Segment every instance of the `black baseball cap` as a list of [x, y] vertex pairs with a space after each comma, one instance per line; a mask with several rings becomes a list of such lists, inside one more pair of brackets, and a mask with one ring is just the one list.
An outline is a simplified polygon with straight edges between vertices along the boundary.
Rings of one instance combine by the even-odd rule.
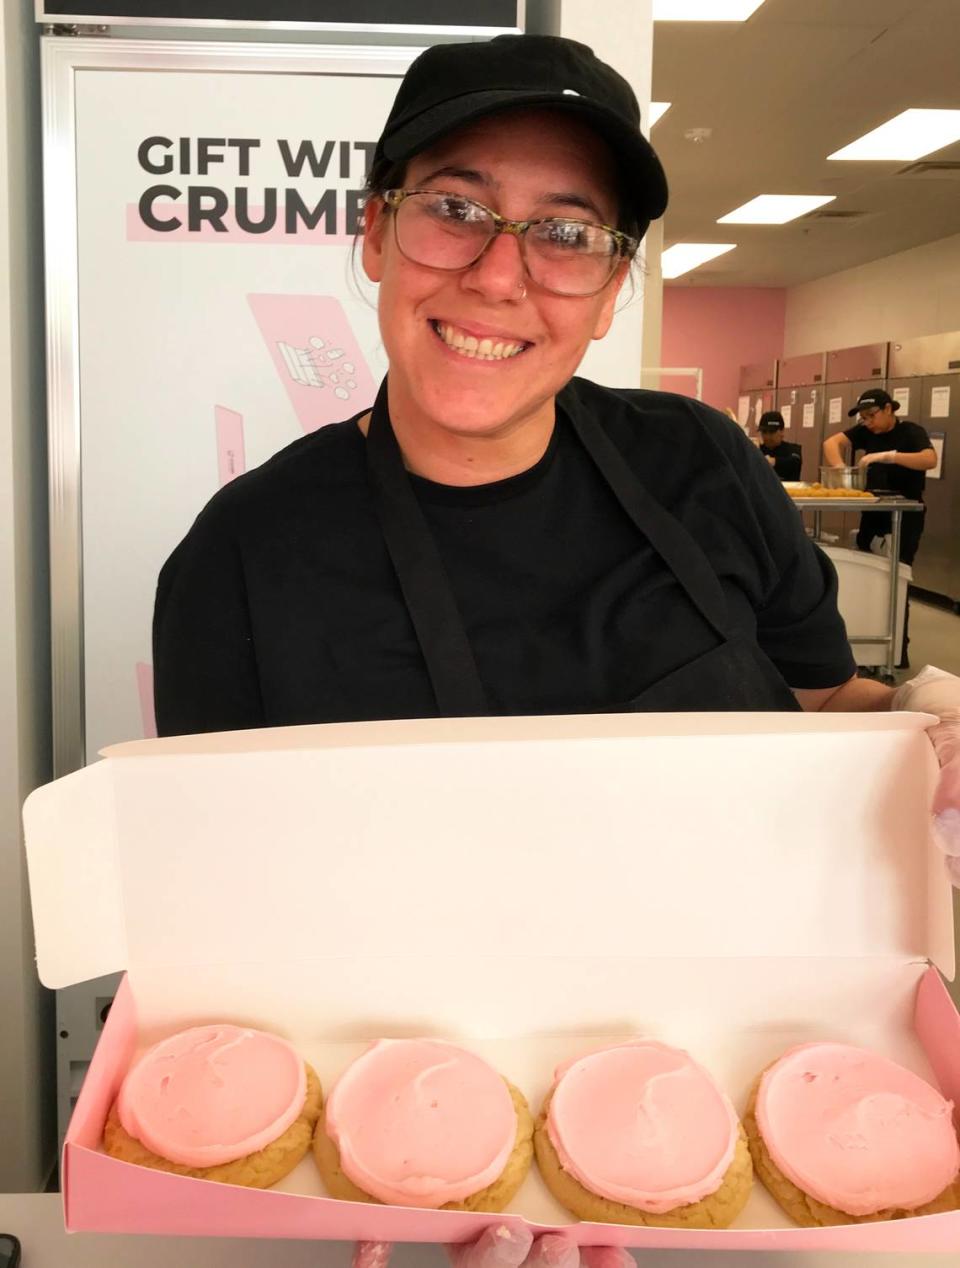
[[516, 108], [544, 106], [565, 110], [585, 120], [608, 142], [616, 159], [622, 189], [645, 233], [650, 221], [663, 215], [669, 198], [666, 177], [657, 155], [640, 130], [640, 108], [629, 82], [581, 43], [554, 35], [501, 35], [487, 41], [430, 46], [414, 60], [403, 79], [374, 155], [374, 169], [379, 161], [406, 162], [453, 130], [488, 115]]
[[770, 431], [782, 429], [786, 426], [782, 413], [778, 411], [766, 411], [761, 416], [758, 425], [759, 430], [764, 431]]
[[847, 411], [848, 417], [855, 417], [861, 410], [874, 407], [883, 408], [889, 404], [895, 413], [900, 407], [900, 403], [893, 399], [885, 390], [877, 388], [868, 390], [862, 393], [854, 406]]

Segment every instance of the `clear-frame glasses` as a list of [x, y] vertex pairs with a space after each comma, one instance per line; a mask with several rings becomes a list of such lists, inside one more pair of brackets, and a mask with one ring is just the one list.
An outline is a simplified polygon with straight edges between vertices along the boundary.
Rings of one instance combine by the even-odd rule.
[[425, 189], [390, 189], [383, 198], [393, 212], [396, 242], [401, 253], [413, 263], [444, 271], [462, 271], [474, 265], [497, 236], [506, 232], [517, 237], [525, 271], [536, 285], [551, 293], [569, 297], [585, 297], [597, 294], [610, 281], [622, 261], [631, 259], [640, 243], [611, 226], [569, 218], [553, 217], [520, 221], [509, 220], [477, 201], [457, 193]]

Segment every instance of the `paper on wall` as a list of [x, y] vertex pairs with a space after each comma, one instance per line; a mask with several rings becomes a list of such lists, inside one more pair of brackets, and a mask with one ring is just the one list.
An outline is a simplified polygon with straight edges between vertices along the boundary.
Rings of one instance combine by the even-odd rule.
[[945, 433], [941, 432], [929, 433], [930, 442], [937, 456], [937, 465], [926, 473], [928, 479], [941, 479], [945, 439]]
[[900, 405], [899, 416], [904, 418], [909, 414], [911, 389], [907, 387], [896, 388], [892, 393], [893, 397]]
[[749, 419], [750, 401], [749, 396], [740, 396], [738, 399], [737, 418], [738, 423], [743, 427], [747, 426]]
[[803, 419], [802, 424], [803, 428], [813, 428], [815, 424], [815, 402], [806, 402], [803, 407]]
[[792, 424], [792, 405], [787, 404], [782, 406], [780, 411], [784, 420], [784, 429], [790, 429]]
[[755, 403], [754, 414], [754, 425], [759, 426], [759, 421], [763, 411], [763, 404], [762, 397], [758, 397]]
[[931, 391], [929, 418], [949, 418], [951, 390], [950, 386], [933, 387]]
[[828, 421], [831, 426], [842, 423], [842, 412], [843, 402], [841, 397], [835, 397], [829, 399], [829, 410]]

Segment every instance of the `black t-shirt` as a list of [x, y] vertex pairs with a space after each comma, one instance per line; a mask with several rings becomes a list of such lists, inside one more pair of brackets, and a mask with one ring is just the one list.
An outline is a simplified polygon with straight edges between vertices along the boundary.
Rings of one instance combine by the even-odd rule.
[[[659, 502], [683, 523], [708, 555], [727, 598], [732, 628], [752, 635], [792, 687], [836, 686], [855, 671], [836, 603], [836, 576], [829, 562], [805, 537], [799, 517], [769, 466], [728, 418], [696, 402], [663, 393], [609, 390], [576, 379], [558, 396], [558, 421], [546, 453], [532, 469], [502, 481], [464, 489], [410, 477], [450, 579], [492, 711], [507, 714], [618, 710], [652, 684], [716, 646], [719, 639], [618, 504], [571, 428], [569, 412], [588, 408]], [[154, 665], [158, 727], [161, 734], [324, 721], [435, 716], [436, 707], [426, 668], [381, 535], [367, 481], [364, 438], [352, 419], [305, 436], [222, 490], [208, 504], [160, 574], [154, 628]]]
[[[927, 432], [923, 427], [907, 420], [898, 420], [890, 431], [877, 435], [861, 422], [844, 432], [854, 452], [874, 453], [892, 451], [907, 453], [916, 453], [932, 448]], [[892, 491], [912, 500], [922, 500], [926, 474], [923, 470], [913, 470], [895, 463], [874, 463], [867, 470], [867, 489]]]
[[780, 481], [799, 481], [802, 465], [802, 451], [801, 446], [790, 442], [783, 441], [777, 446], [771, 447], [761, 444], [759, 448], [761, 453], [774, 458], [774, 470]]

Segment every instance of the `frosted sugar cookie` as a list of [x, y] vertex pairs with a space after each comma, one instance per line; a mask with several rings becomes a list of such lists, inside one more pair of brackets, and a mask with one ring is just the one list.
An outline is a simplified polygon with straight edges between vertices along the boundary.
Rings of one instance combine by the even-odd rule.
[[728, 1226], [744, 1207], [752, 1185], [752, 1168], [745, 1136], [730, 1102], [708, 1073], [685, 1052], [657, 1042], [637, 1040], [592, 1052], [560, 1068], [537, 1121], [535, 1139], [537, 1162], [546, 1184], [565, 1208], [584, 1220], [654, 1226], [704, 1228]]
[[847, 1224], [934, 1213], [960, 1208], [960, 1149], [952, 1119], [952, 1106], [925, 1080], [883, 1056], [861, 1048], [837, 1043], [810, 1043], [793, 1048], [759, 1076], [744, 1120], [756, 1170], [767, 1189], [798, 1223], [809, 1226]]
[[151, 1047], [132, 1066], [109, 1113], [104, 1134], [105, 1152], [124, 1161], [191, 1177], [262, 1188], [273, 1185], [295, 1167], [308, 1150], [323, 1098], [317, 1075], [285, 1040], [262, 1031], [223, 1024], [195, 1027], [176, 1034]]
[[503, 1210], [522, 1184], [532, 1161], [532, 1119], [522, 1094], [478, 1056], [450, 1043], [429, 1038], [377, 1041], [342, 1074], [331, 1091], [315, 1133], [314, 1154], [328, 1193], [335, 1198], [417, 1207], [497, 1212]]

